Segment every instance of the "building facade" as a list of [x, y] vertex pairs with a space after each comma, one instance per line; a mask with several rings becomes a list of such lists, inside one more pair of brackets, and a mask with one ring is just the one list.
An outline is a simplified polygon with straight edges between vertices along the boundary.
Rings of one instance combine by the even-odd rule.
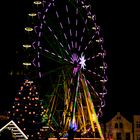
[[106, 140], [133, 140], [133, 134], [132, 123], [130, 122], [119, 113], [121, 112], [117, 112], [117, 113], [111, 120], [107, 122], [105, 126], [106, 128], [105, 134]]
[[133, 118], [133, 124], [134, 132], [133, 130], [134, 136], [134, 140], [140, 140], [140, 115], [134, 115]]

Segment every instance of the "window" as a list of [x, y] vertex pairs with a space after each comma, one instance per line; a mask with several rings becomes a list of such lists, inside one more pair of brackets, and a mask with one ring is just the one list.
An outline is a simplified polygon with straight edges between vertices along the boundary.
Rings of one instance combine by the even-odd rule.
[[118, 123], [115, 123], [115, 128], [118, 128]]
[[116, 132], [116, 137], [117, 139], [115, 140], [122, 140], [122, 137], [120, 132], [118, 132], [117, 134]]
[[137, 135], [136, 138], [136, 140], [140, 140], [140, 135]]
[[136, 128], [140, 128], [140, 120], [139, 120], [137, 121], [136, 122]]
[[126, 133], [126, 140], [130, 140], [130, 133]]
[[122, 118], [119, 116], [118, 115], [117, 120], [120, 120]]
[[123, 128], [123, 123], [120, 123], [120, 128]]

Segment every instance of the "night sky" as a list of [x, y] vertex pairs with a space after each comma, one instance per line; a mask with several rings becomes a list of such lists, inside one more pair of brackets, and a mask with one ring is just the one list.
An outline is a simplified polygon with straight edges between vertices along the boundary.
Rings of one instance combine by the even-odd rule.
[[[133, 2], [129, 2], [124, 0], [122, 4], [121, 0], [114, 1], [108, 0], [93, 0], [94, 5], [97, 18], [97, 22], [101, 27], [103, 32], [104, 38], [104, 47], [107, 52], [106, 60], [108, 65], [107, 76], [108, 74], [108, 81], [107, 85], [108, 93], [106, 96], [106, 105], [104, 109], [104, 116], [108, 119], [118, 111], [123, 112], [125, 116], [130, 116], [133, 114], [140, 113], [139, 83], [140, 72], [139, 63], [139, 57], [140, 55], [138, 50], [140, 45], [139, 41], [140, 34], [139, 21], [139, 15], [140, 11], [138, 8], [137, 3], [133, 0]], [[28, 0], [20, 0], [22, 1], [15, 0], [12, 2], [8, 1], [0, 5], [6, 10], [1, 10], [1, 25], [0, 29], [1, 39], [0, 37], [1, 45], [1, 54], [0, 58], [1, 63], [0, 74], [1, 81], [0, 88], [0, 114], [1, 114], [8, 110], [11, 106], [11, 102], [13, 101], [16, 94], [16, 79], [12, 76], [9, 75], [10, 72], [16, 64], [15, 61], [15, 55], [17, 44], [19, 44], [22, 39], [21, 35], [23, 30], [25, 14], [24, 13], [28, 7], [27, 2]]]

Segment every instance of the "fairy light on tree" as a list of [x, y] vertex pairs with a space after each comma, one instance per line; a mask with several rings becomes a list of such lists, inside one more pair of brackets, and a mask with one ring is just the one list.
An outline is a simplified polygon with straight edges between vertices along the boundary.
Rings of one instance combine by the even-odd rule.
[[42, 115], [41, 115], [43, 111], [43, 107], [39, 99], [39, 95], [37, 91], [36, 87], [33, 81], [29, 81], [28, 79], [25, 79], [23, 83], [22, 85], [21, 83], [20, 89], [18, 92], [18, 94], [16, 95], [14, 103], [12, 108], [10, 112], [9, 111], [10, 119], [15, 121], [18, 125], [24, 132], [29, 138], [30, 139], [34, 139], [32, 140], [38, 139], [38, 138], [40, 134], [40, 129], [42, 126]]

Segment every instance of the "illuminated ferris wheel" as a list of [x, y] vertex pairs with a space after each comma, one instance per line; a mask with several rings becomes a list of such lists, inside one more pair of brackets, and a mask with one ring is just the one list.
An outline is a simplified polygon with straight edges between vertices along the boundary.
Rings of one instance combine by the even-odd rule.
[[46, 118], [48, 125], [55, 129], [59, 126], [62, 136], [64, 136], [70, 127], [80, 131], [83, 135], [91, 131], [95, 133], [96, 129], [99, 133], [100, 137], [103, 137], [98, 119], [102, 113], [102, 109], [105, 104], [104, 97], [107, 92], [106, 85], [107, 78], [106, 73], [107, 64], [104, 60], [106, 53], [103, 47], [103, 38], [101, 34], [101, 28], [97, 25], [96, 20], [96, 15], [93, 13], [92, 8], [88, 0], [67, 0], [59, 1], [51, 0], [50, 2], [46, 1], [34, 1], [32, 10], [28, 14], [28, 22], [25, 28], [26, 35], [28, 36], [23, 46], [25, 50], [31, 52], [29, 49], [33, 51], [34, 57], [29, 63], [30, 55], [27, 55], [28, 62], [24, 62], [23, 65], [27, 67], [32, 66], [36, 67], [37, 71], [36, 76], [42, 80], [40, 87], [42, 86], [46, 88], [45, 90], [46, 94], [46, 100], [47, 106], [44, 115]]

